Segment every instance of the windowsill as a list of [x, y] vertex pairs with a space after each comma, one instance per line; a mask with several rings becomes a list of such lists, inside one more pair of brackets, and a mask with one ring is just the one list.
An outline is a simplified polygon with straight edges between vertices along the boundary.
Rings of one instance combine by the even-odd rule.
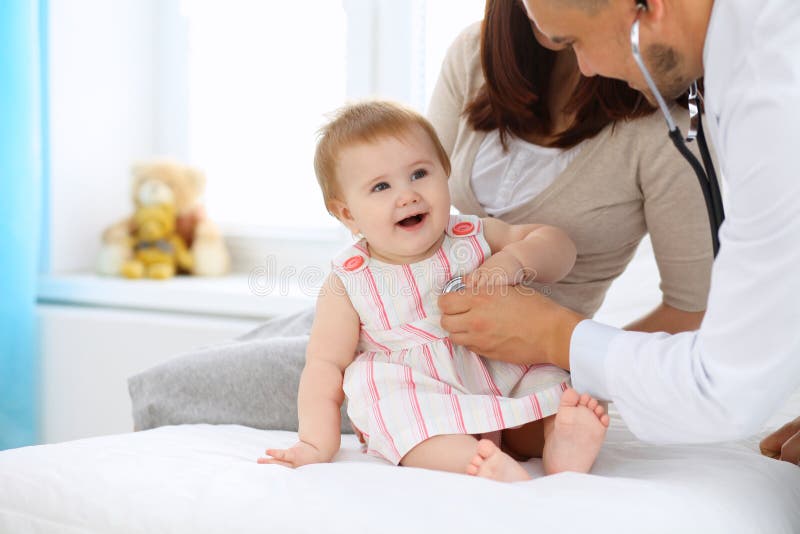
[[233, 318], [265, 319], [306, 309], [315, 303], [316, 289], [312, 287], [301, 287], [295, 282], [280, 282], [276, 280], [258, 280], [258, 287], [251, 289], [248, 275], [239, 273], [217, 278], [179, 276], [165, 281], [153, 280], [130, 280], [122, 278], [104, 277], [89, 273], [66, 273], [39, 277], [38, 302], [42, 304], [60, 304], [166, 312]]

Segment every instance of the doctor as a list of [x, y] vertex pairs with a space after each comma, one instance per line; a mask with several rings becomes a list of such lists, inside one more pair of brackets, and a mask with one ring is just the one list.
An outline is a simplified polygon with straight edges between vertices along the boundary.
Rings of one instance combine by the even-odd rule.
[[[542, 296], [512, 291], [506, 295], [467, 291], [441, 296], [442, 325], [452, 333], [453, 340], [489, 357], [527, 364], [548, 362], [571, 370], [574, 388], [614, 402], [631, 430], [642, 439], [655, 442], [706, 442], [737, 439], [756, 433], [772, 413], [800, 386], [800, 121], [800, 2], [796, 0], [649, 0], [643, 6], [635, 0], [525, 0], [528, 15], [550, 40], [572, 46], [584, 76], [602, 75], [622, 79], [656, 102], [631, 54], [630, 35], [632, 25], [638, 18], [642, 56], [663, 97], [676, 98], [696, 79], [704, 76], [706, 122], [724, 177], [727, 218], [720, 231], [720, 251], [714, 265], [707, 311], [700, 330], [673, 335], [627, 332], [588, 320]], [[783, 459], [797, 464], [800, 453], [800, 418], [761, 442]]]

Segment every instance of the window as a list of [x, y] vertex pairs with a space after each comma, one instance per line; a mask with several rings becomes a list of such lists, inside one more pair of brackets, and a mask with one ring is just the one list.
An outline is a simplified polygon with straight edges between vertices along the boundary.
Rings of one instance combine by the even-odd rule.
[[[424, 111], [448, 45], [464, 26], [483, 17], [483, 0], [307, 0], [303, 2], [276, 2], [260, 0], [182, 0], [92, 2], [48, 1], [50, 145], [50, 271], [54, 273], [92, 271], [103, 229], [131, 213], [130, 165], [161, 155], [170, 155], [204, 169], [209, 177], [205, 201], [211, 217], [223, 227], [235, 256], [263, 259], [264, 251], [301, 249], [312, 251], [327, 266], [328, 254], [314, 243], [349, 239], [345, 230], [325, 212], [313, 173], [312, 158], [316, 132], [326, 113], [349, 100], [373, 95], [398, 100]], [[280, 243], [265, 244], [262, 237], [279, 238]], [[310, 261], [301, 253], [294, 262]], [[259, 239], [232, 239], [256, 235]]]
[[426, 2], [425, 23], [425, 53], [424, 57], [425, 73], [426, 106], [429, 101], [439, 74], [441, 64], [449, 47], [460, 32], [470, 24], [483, 19], [485, 0], [430, 0]]
[[302, 2], [264, 2], [260, 0], [207, 1], [190, 0], [185, 3], [188, 22], [188, 158], [205, 170], [209, 178], [206, 196], [207, 209], [213, 218], [229, 225], [304, 229], [334, 227], [336, 222], [325, 212], [314, 176], [312, 161], [316, 130], [321, 126], [324, 113], [343, 104], [346, 93], [346, 19], [342, 3], [329, 0], [306, 0]]
[[186, 22], [186, 157], [208, 173], [206, 204], [210, 215], [230, 234], [261, 232], [271, 235], [347, 237], [337, 222], [325, 212], [313, 171], [313, 154], [318, 128], [324, 123], [326, 114], [349, 100], [373, 95], [401, 101], [424, 112], [448, 46], [466, 25], [483, 17], [484, 0], [310, 0], [294, 2], [183, 0], [181, 11]]

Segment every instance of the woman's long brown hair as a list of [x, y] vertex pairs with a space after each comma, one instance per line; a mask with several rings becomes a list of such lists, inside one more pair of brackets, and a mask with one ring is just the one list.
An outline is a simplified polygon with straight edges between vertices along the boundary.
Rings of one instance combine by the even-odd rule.
[[[466, 108], [465, 113], [472, 127], [480, 131], [499, 129], [502, 143], [505, 147], [508, 134], [523, 138], [533, 135], [551, 136], [553, 122], [545, 99], [556, 53], [540, 45], [534, 35], [526, 11], [518, 0], [487, 0], [481, 35], [480, 53], [483, 71], [486, 82]], [[652, 113], [654, 109], [640, 94], [621, 81], [596, 76], [588, 78], [581, 75], [579, 82], [565, 107], [565, 112], [576, 114], [573, 123], [564, 131], [552, 139], [548, 146], [564, 148], [572, 147], [584, 140], [593, 137], [610, 123], [623, 119], [631, 119]]]

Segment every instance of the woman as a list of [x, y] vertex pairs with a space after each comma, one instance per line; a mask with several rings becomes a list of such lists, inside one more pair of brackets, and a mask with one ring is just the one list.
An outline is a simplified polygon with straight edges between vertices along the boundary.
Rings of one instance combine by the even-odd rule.
[[597, 311], [611, 282], [622, 273], [645, 233], [650, 233], [660, 274], [663, 302], [648, 315], [627, 326], [633, 330], [675, 332], [696, 329], [702, 320], [709, 288], [712, 254], [709, 225], [702, 194], [692, 170], [663, 134], [663, 120], [641, 96], [621, 81], [582, 77], [572, 50], [549, 41], [532, 23], [518, 0], [487, 0], [484, 22], [467, 28], [452, 45], [445, 60], [427, 113], [452, 161], [450, 188], [454, 206], [464, 213], [497, 217], [509, 223], [546, 223], [565, 229], [578, 245], [578, 260], [572, 272], [562, 283], [538, 288], [555, 300], [589, 317]]
[[[597, 311], [611, 282], [623, 272], [644, 235], [649, 232], [661, 278], [662, 304], [627, 327], [634, 330], [677, 332], [696, 329], [702, 320], [708, 295], [713, 258], [710, 230], [702, 193], [692, 170], [663, 134], [663, 118], [635, 91], [619, 81], [582, 77], [573, 51], [548, 40], [528, 18], [524, 7], [516, 0], [487, 0], [484, 21], [466, 29], [449, 49], [427, 113], [453, 163], [450, 184], [452, 202], [462, 213], [496, 217], [513, 224], [537, 222], [566, 229], [578, 248], [578, 257], [572, 272], [559, 283], [535, 288], [562, 304], [590, 318]], [[543, 425], [531, 423], [520, 428], [502, 431], [504, 450], [519, 458], [542, 456]]]

